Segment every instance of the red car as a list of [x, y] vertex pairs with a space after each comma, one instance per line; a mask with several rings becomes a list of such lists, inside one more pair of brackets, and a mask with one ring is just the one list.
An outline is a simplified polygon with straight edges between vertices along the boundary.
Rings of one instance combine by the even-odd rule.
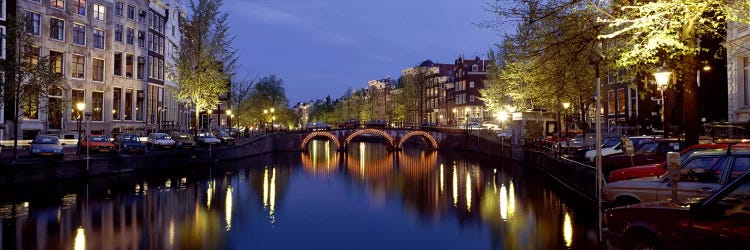
[[631, 157], [628, 156], [623, 152], [608, 155], [602, 158], [602, 170], [605, 176], [608, 176], [612, 171], [629, 167], [637, 166], [662, 162], [666, 160], [666, 154], [669, 152], [678, 152], [682, 149], [683, 145], [681, 141], [674, 139], [657, 139], [653, 141], [643, 143], [636, 148], [631, 162]]
[[750, 244], [750, 195], [750, 171], [741, 175], [730, 176], [730, 180], [734, 180], [714, 194], [706, 198], [691, 201], [686, 204], [680, 204], [669, 201], [664, 201], [638, 204], [610, 209], [604, 212], [604, 234], [605, 249], [747, 249]]
[[81, 152], [85, 154], [87, 149], [92, 153], [116, 153], [115, 146], [110, 140], [108, 136], [104, 135], [89, 135], [89, 137], [81, 139]]
[[[608, 182], [612, 182], [630, 179], [653, 176], [658, 176], [666, 173], [666, 167], [665, 169], [664, 158], [661, 163], [649, 164], [641, 165], [633, 167], [624, 168], [611, 171], [608, 177]], [[729, 144], [697, 144], [684, 149], [680, 152], [681, 156], [681, 160], [694, 152], [705, 150], [727, 148]], [[731, 146], [734, 148], [750, 148], [750, 144], [738, 144]]]

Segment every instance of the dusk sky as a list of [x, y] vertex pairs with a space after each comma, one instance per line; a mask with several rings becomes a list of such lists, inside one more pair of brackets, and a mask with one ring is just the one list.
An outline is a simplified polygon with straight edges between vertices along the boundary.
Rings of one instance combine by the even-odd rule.
[[300, 101], [323, 98], [328, 95], [335, 99], [341, 96], [349, 87], [356, 88], [366, 87], [369, 80], [390, 77], [395, 80], [401, 75], [401, 70], [428, 59], [441, 63], [452, 63], [460, 53], [469, 58], [485, 55], [502, 37], [497, 31], [481, 28], [477, 24], [497, 17], [483, 10], [489, 0], [379, 0], [375, 1], [353, 0], [224, 0], [224, 9], [230, 16], [231, 31], [236, 37], [233, 45], [239, 50], [240, 65], [239, 75], [248, 77], [275, 75], [283, 80], [290, 106]]

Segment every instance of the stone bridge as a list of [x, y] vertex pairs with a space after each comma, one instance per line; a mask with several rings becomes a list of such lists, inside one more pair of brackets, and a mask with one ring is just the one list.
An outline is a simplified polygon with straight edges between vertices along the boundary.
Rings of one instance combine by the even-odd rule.
[[299, 147], [300, 150], [306, 150], [309, 142], [314, 139], [327, 139], [335, 143], [339, 150], [345, 150], [350, 142], [354, 139], [360, 136], [377, 136], [384, 139], [389, 150], [400, 150], [403, 144], [412, 137], [421, 139], [428, 148], [434, 150], [438, 149], [440, 144], [448, 138], [444, 132], [436, 131], [409, 130], [405, 129], [375, 128], [357, 128], [355, 129], [338, 129], [326, 131], [317, 131], [301, 132], [302, 138]]

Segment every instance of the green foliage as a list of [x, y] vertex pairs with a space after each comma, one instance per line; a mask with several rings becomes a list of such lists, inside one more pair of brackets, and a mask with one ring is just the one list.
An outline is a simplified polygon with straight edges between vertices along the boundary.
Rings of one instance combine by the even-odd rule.
[[178, 72], [176, 96], [179, 100], [195, 105], [196, 117], [204, 108], [216, 106], [219, 102], [219, 97], [227, 93], [230, 80], [233, 76], [236, 69], [236, 51], [231, 48], [232, 39], [228, 34], [227, 13], [221, 13], [220, 8], [222, 4], [222, 0], [199, 0], [190, 2], [189, 9], [190, 17], [179, 19], [182, 30], [181, 48], [176, 67]]
[[[246, 122], [249, 124], [255, 124], [260, 125], [271, 121], [273, 116], [276, 116], [276, 121], [283, 122], [291, 121], [292, 118], [291, 113], [288, 109], [288, 101], [286, 97], [282, 79], [278, 79], [275, 75], [271, 75], [259, 79], [252, 87], [246, 99], [240, 102], [240, 108]], [[269, 114], [272, 107], [274, 110], [273, 114]], [[264, 114], [264, 109], [267, 112]]]

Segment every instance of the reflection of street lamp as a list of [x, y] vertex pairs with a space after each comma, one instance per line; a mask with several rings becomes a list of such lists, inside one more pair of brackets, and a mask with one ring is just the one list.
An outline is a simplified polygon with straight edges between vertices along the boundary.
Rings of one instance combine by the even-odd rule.
[[82, 113], [85, 109], [85, 103], [81, 102], [80, 102], [76, 104], [77, 115], [78, 125], [78, 137], [77, 154], [81, 155], [80, 154], [80, 150], [82, 137], [82, 130], [81, 125], [83, 117], [83, 113]]
[[665, 115], [665, 107], [666, 101], [664, 91], [667, 86], [671, 72], [664, 69], [665, 68], [659, 67], [653, 74], [656, 80], [657, 85], [661, 93], [661, 116], [663, 133], [665, 138], [667, 137], [667, 129]]

